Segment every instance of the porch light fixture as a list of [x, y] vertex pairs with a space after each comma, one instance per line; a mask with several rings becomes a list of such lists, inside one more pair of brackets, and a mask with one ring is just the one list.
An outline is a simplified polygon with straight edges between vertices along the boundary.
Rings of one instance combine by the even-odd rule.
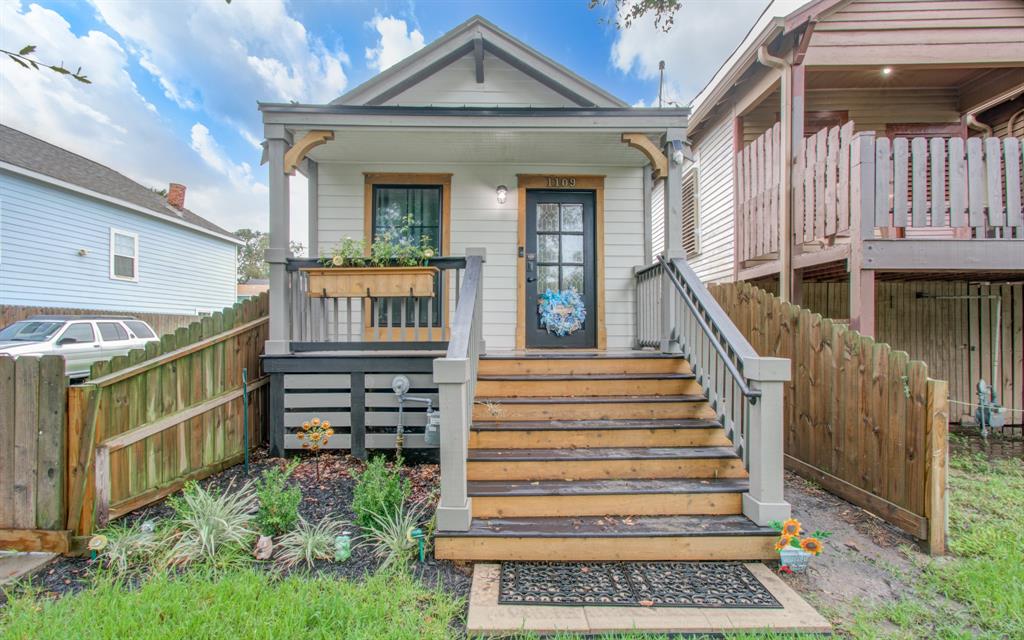
[[673, 140], [671, 145], [672, 149], [671, 158], [674, 164], [681, 165], [685, 158], [682, 142], [678, 140]]
[[886, 66], [881, 69], [881, 73], [883, 76], [887, 76], [891, 75], [893, 71], [892, 67], [891, 67]]
[[505, 185], [499, 185], [496, 189], [496, 196], [498, 204], [503, 204], [507, 201], [508, 190]]

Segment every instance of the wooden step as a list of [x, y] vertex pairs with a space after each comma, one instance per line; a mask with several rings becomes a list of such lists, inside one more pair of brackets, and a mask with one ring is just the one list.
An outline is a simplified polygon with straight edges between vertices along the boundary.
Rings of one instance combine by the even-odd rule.
[[778, 558], [773, 546], [778, 534], [770, 527], [759, 527], [742, 515], [677, 515], [673, 516], [592, 517], [565, 518], [551, 517], [473, 519], [469, 530], [464, 532], [437, 531], [435, 541], [435, 554], [438, 559], [469, 560], [597, 561], [650, 560], [754, 560]]
[[567, 398], [555, 396], [528, 398], [511, 398], [477, 397], [473, 410], [473, 421], [553, 421], [563, 420], [668, 419], [715, 419], [716, 415], [702, 395], [687, 395], [659, 396], [598, 396]]
[[643, 447], [726, 446], [731, 444], [719, 423], [709, 420], [686, 419], [682, 420], [608, 420], [527, 422], [482, 422], [474, 424], [471, 429], [469, 443], [470, 449], [493, 449]]
[[617, 480], [480, 481], [468, 482], [468, 492], [472, 499], [472, 514], [477, 518], [629, 515], [721, 515], [742, 513], [741, 497], [748, 487], [746, 479], [718, 479], [706, 480], [684, 479], [646, 480]]
[[745, 478], [747, 473], [731, 447], [663, 447], [657, 448], [508, 449], [476, 449], [468, 451], [467, 478], [471, 480], [538, 480], [697, 478]]
[[692, 373], [689, 363], [681, 356], [651, 353], [626, 353], [618, 354], [582, 353], [546, 353], [534, 355], [489, 355], [480, 359], [478, 375], [565, 375], [590, 374], [657, 373]]
[[478, 396], [500, 398], [523, 397], [544, 397], [554, 395], [570, 397], [579, 396], [656, 396], [693, 394], [702, 394], [703, 390], [693, 374], [671, 373], [624, 373], [620, 374], [530, 375], [478, 375], [476, 391]]

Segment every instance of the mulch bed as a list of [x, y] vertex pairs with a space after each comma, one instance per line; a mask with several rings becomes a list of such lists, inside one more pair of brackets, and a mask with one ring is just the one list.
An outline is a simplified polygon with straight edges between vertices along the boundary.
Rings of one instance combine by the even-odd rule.
[[[352, 524], [347, 528], [355, 537], [361, 533], [351, 507], [355, 482], [352, 474], [361, 472], [366, 465], [352, 456], [331, 452], [322, 452], [320, 462], [320, 481], [316, 480], [316, 466], [313, 457], [305, 455], [290, 479], [302, 487], [303, 499], [299, 508], [300, 515], [310, 523], [329, 517]], [[63, 557], [32, 578], [32, 585], [48, 597], [59, 597], [88, 587], [96, 565], [87, 558]], [[446, 561], [436, 561], [429, 552], [424, 563], [413, 563], [412, 573], [428, 586], [441, 589], [457, 597], [468, 597], [471, 583], [471, 567]], [[439, 484], [439, 466], [431, 461], [417, 460], [414, 452], [410, 451], [401, 473], [411, 482], [413, 502], [435, 503]], [[319, 562], [313, 572], [348, 580], [359, 580], [375, 572], [381, 563], [366, 545], [354, 544], [351, 558], [344, 563]], [[199, 482], [204, 486], [224, 489], [241, 487], [247, 479], [241, 464]], [[163, 519], [171, 515], [171, 508], [162, 500], [123, 517], [119, 522], [131, 523], [139, 521]], [[253, 452], [248, 479], [256, 480], [264, 469], [287, 464], [288, 460], [267, 457], [265, 449]], [[255, 562], [254, 566], [277, 571], [274, 562]], [[0, 591], [0, 605], [7, 601]]]

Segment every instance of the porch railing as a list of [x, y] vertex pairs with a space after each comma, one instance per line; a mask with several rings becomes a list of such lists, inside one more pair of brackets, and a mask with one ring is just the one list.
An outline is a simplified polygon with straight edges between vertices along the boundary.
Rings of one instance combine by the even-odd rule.
[[441, 426], [440, 471], [441, 494], [437, 514], [437, 526], [439, 530], [458, 531], [468, 530], [471, 519], [471, 509], [467, 489], [467, 466], [468, 444], [479, 359], [485, 349], [482, 324], [483, 290], [483, 266], [485, 255], [484, 249], [468, 249], [465, 261], [465, 275], [460, 284], [460, 291], [451, 323], [451, 333], [445, 357], [434, 359], [434, 381], [438, 385]]
[[458, 305], [466, 257], [437, 257], [427, 263], [441, 270], [435, 280], [434, 296], [384, 297], [361, 296], [343, 297], [313, 297], [309, 295], [308, 274], [302, 269], [320, 267], [320, 260], [308, 258], [292, 258], [287, 261], [290, 339], [293, 351], [435, 347], [443, 349], [451, 334], [450, 309]]
[[787, 359], [762, 357], [758, 355], [712, 296], [686, 261], [659, 256], [658, 263], [637, 270], [636, 281], [638, 299], [657, 282], [664, 293], [657, 305], [651, 304], [649, 294], [637, 306], [636, 326], [645, 328], [638, 341], [653, 346], [652, 326], [662, 334], [656, 339], [662, 350], [680, 352], [689, 362], [697, 380], [749, 473], [749, 489], [743, 499], [743, 512], [758, 524], [767, 525], [770, 521], [789, 517], [789, 505], [783, 500], [783, 383], [790, 378], [790, 364]]
[[[802, 141], [795, 152], [792, 190], [794, 244], [802, 247], [827, 246], [850, 241], [855, 208], [860, 206], [861, 224], [858, 237], [888, 239], [932, 237], [938, 239], [1024, 239], [1022, 145], [1018, 137], [889, 138], [866, 132], [855, 134], [853, 121], [840, 126], [824, 129]], [[737, 255], [740, 262], [776, 258], [778, 249], [778, 192], [780, 180], [777, 132], [775, 126], [736, 154]], [[874, 194], [869, 202], [862, 199], [863, 194]]]

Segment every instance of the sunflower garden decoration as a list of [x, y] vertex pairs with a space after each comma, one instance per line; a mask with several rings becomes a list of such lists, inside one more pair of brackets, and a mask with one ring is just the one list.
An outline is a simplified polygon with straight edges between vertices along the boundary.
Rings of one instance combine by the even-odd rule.
[[330, 422], [315, 417], [311, 420], [303, 423], [300, 431], [296, 433], [296, 437], [302, 442], [302, 448], [309, 450], [314, 454], [316, 462], [316, 478], [319, 483], [320, 478], [319, 469], [319, 455], [320, 449], [326, 445], [334, 432]]
[[581, 329], [586, 318], [586, 308], [582, 297], [573, 289], [564, 290], [555, 292], [548, 288], [545, 293], [538, 297], [538, 310], [541, 324], [548, 332], [560, 337], [569, 335]]
[[807, 536], [798, 520], [790, 518], [784, 522], [772, 521], [771, 526], [781, 534], [774, 548], [780, 553], [780, 571], [791, 573], [802, 573], [808, 565], [811, 556], [818, 556], [823, 550], [822, 540], [830, 536], [831, 532], [816, 530]]

